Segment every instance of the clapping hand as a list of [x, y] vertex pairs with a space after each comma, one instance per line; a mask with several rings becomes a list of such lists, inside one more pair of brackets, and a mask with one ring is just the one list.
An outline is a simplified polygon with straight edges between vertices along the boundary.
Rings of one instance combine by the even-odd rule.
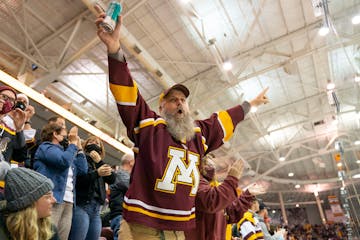
[[239, 160], [235, 161], [231, 167], [228, 174], [229, 175], [233, 176], [239, 179], [241, 178], [243, 171], [244, 167], [244, 163], [243, 160]]
[[74, 144], [77, 146], [78, 146], [79, 142], [80, 138], [79, 140], [78, 133], [78, 128], [75, 126], [71, 128], [68, 134], [68, 137], [69, 143]]

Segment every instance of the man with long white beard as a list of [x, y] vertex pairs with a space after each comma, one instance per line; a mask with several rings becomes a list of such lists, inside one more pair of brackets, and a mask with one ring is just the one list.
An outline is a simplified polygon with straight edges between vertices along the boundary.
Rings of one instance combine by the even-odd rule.
[[[120, 38], [121, 16], [115, 29], [112, 33], [107, 32], [100, 26], [106, 16], [99, 7], [97, 9], [100, 13], [96, 22], [99, 37], [107, 47], [108, 55], [110, 88], [117, 103], [118, 110], [123, 122], [127, 128], [128, 137], [134, 142], [135, 162], [131, 176], [130, 184], [123, 203], [123, 217], [127, 222], [133, 238], [137, 240], [142, 239], [184, 239], [184, 231], [195, 228], [195, 197], [198, 188], [200, 176], [198, 168], [202, 157], [220, 146], [231, 137], [236, 125], [241, 121], [252, 106], [256, 106], [269, 102], [265, 95], [267, 88], [253, 100], [234, 107], [225, 111], [220, 111], [211, 115], [208, 119], [194, 122], [191, 118], [187, 98], [191, 92], [182, 84], [177, 84], [168, 89], [161, 94], [159, 106], [160, 115], [150, 109], [138, 90], [136, 82], [132, 79], [123, 53], [120, 47]], [[119, 240], [124, 236], [120, 227]]]
[[191, 116], [189, 112], [189, 107], [188, 107], [186, 98], [189, 96], [189, 91], [183, 84], [177, 84], [172, 87], [160, 95], [159, 108], [160, 114], [167, 124], [167, 129], [172, 136], [176, 139], [181, 140], [190, 140], [195, 136], [194, 127], [194, 120]]

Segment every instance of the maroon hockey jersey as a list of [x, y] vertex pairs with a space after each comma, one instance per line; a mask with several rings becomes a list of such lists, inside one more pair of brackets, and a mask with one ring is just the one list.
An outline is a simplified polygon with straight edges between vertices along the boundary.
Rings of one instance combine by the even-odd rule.
[[123, 216], [128, 222], [132, 222], [163, 230], [185, 231], [195, 227], [195, 195], [198, 188], [200, 176], [198, 168], [201, 158], [207, 153], [216, 149], [232, 136], [235, 127], [244, 117], [244, 111], [240, 105], [228, 110], [215, 113], [208, 119], [200, 121], [196, 121], [195, 136], [191, 141], [184, 142], [176, 141], [167, 130], [165, 120], [151, 110], [139, 93], [136, 83], [131, 76], [126, 62], [121, 62], [109, 56], [109, 74], [110, 88], [117, 103], [118, 110], [123, 122], [127, 128], [128, 137], [135, 143], [135, 164], [131, 176], [130, 185], [125, 197], [123, 207]]

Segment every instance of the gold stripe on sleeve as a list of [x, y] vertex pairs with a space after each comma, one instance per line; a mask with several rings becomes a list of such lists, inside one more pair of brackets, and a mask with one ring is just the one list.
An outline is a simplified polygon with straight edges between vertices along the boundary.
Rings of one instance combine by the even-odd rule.
[[234, 128], [232, 120], [230, 116], [227, 111], [222, 111], [218, 112], [218, 118], [224, 132], [224, 141], [228, 141], [231, 137], [233, 134]]
[[138, 90], [137, 86], [135, 82], [133, 82], [134, 84], [134, 86], [124, 86], [110, 83], [110, 88], [112, 92], [117, 103], [121, 104], [122, 105], [126, 105], [135, 106], [136, 104], [137, 99], [138, 95]]

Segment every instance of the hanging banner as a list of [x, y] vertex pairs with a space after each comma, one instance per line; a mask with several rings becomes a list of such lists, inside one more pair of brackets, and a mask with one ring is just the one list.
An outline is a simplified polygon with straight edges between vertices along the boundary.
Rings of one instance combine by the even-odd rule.
[[340, 205], [340, 203], [337, 197], [335, 196], [328, 196], [328, 198], [329, 204], [331, 208], [331, 212], [332, 212], [334, 217], [336, 217], [343, 216], [344, 214], [342, 209]]

